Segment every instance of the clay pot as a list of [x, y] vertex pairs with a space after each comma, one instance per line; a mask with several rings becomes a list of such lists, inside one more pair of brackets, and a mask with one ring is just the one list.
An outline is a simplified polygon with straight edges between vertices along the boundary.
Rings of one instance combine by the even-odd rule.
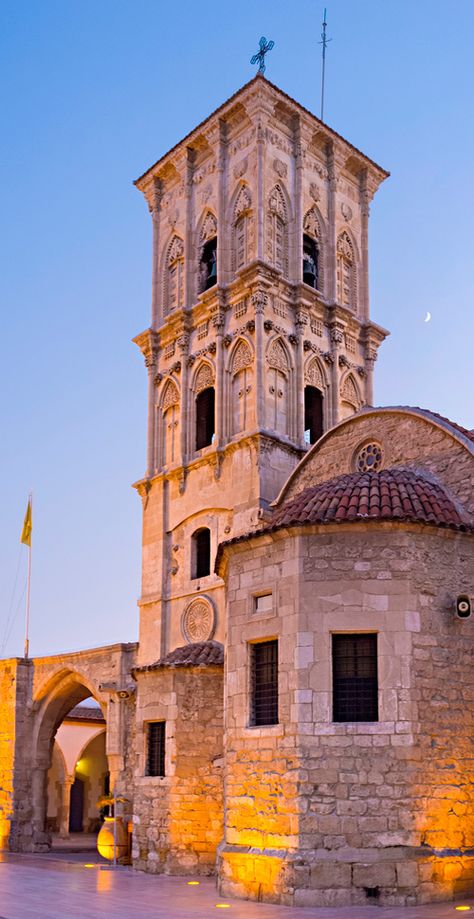
[[128, 839], [127, 830], [123, 822], [121, 817], [105, 817], [97, 839], [97, 849], [100, 855], [109, 860], [114, 860], [114, 824], [116, 824], [115, 832], [116, 852], [116, 856], [117, 860], [122, 859], [128, 855]]

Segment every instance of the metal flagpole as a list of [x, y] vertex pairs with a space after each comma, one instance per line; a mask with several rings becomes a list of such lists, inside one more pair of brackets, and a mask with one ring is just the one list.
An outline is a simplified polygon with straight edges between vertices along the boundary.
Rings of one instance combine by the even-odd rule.
[[[30, 542], [28, 548], [28, 570], [27, 587], [26, 610], [25, 637], [24, 650], [24, 657], [28, 659], [29, 653], [29, 635], [30, 613], [31, 574], [32, 562], [32, 545], [31, 534], [30, 537]], [[31, 518], [32, 520], [32, 512], [33, 496], [31, 491], [29, 497], [29, 502]]]
[[322, 75], [321, 98], [321, 121], [323, 121], [324, 115], [324, 103], [325, 81], [325, 67], [326, 49], [328, 42], [332, 40], [326, 38], [326, 29], [327, 25], [326, 18], [326, 7], [324, 10], [324, 18], [322, 26], [323, 30], [321, 34], [322, 41], [320, 43], [322, 46]]

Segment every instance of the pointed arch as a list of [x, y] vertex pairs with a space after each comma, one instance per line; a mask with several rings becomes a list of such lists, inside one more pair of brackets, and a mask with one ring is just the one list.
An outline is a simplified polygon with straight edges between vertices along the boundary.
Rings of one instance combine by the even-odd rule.
[[206, 209], [203, 213], [198, 223], [198, 239], [201, 246], [206, 242], [216, 236], [218, 227], [217, 218], [213, 212], [209, 209]]
[[349, 416], [359, 410], [363, 404], [363, 400], [357, 383], [352, 372], [348, 371], [341, 379], [340, 388], [340, 410], [341, 420]]
[[163, 315], [165, 316], [169, 314], [173, 311], [182, 307], [184, 303], [184, 242], [177, 234], [173, 235], [166, 248], [165, 253], [163, 269]]
[[337, 299], [339, 303], [357, 312], [357, 250], [352, 236], [346, 228], [339, 233], [336, 248], [337, 274]]
[[217, 280], [217, 246], [218, 224], [215, 214], [210, 210], [206, 208], [198, 224], [197, 232], [198, 244], [198, 292], [201, 293], [216, 284]]
[[239, 338], [234, 347], [230, 356], [228, 367], [228, 395], [227, 416], [229, 420], [229, 435], [233, 436], [247, 430], [253, 426], [255, 416], [252, 393], [254, 371], [253, 367], [254, 355], [250, 343], [245, 339]]
[[305, 367], [304, 378], [305, 384], [313, 386], [321, 390], [322, 392], [325, 391], [328, 385], [326, 373], [321, 362], [318, 357], [313, 355], [307, 362]]
[[232, 240], [232, 269], [234, 273], [244, 267], [248, 262], [254, 249], [254, 218], [252, 210], [252, 199], [249, 186], [241, 181], [235, 192], [231, 204]]
[[309, 260], [309, 272], [312, 273], [311, 269], [314, 267], [314, 282], [310, 285], [324, 294], [325, 286], [326, 236], [325, 223], [316, 205], [312, 205], [306, 213], [303, 222], [303, 280], [305, 280], [305, 262]]
[[277, 183], [269, 193], [267, 208], [267, 231], [266, 250], [268, 259], [271, 264], [285, 275], [288, 275], [288, 254], [289, 248], [288, 241], [289, 237], [290, 209], [288, 196], [284, 187], [281, 183]]
[[168, 379], [163, 385], [157, 406], [156, 432], [157, 440], [157, 454], [159, 467], [167, 466], [178, 461], [179, 455], [180, 396], [179, 389], [174, 380]]
[[193, 376], [192, 387], [193, 391], [197, 394], [207, 387], [215, 385], [215, 377], [213, 365], [206, 361], [201, 361]]
[[277, 370], [285, 375], [289, 375], [290, 365], [289, 356], [286, 348], [281, 338], [275, 338], [269, 347], [267, 354], [267, 360], [270, 367]]
[[267, 423], [269, 428], [285, 436], [291, 437], [293, 433], [293, 419], [295, 415], [294, 406], [294, 392], [291, 360], [285, 344], [281, 338], [276, 338], [270, 344], [267, 351], [267, 372], [266, 376], [268, 380], [267, 409]]

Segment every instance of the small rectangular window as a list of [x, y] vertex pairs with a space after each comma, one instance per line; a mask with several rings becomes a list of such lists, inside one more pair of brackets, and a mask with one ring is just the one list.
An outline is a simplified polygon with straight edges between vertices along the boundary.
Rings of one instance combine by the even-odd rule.
[[278, 720], [278, 640], [271, 640], [251, 645], [251, 724], [255, 726], [277, 724]]
[[255, 613], [261, 613], [266, 612], [271, 610], [273, 605], [273, 597], [271, 592], [254, 597], [254, 609]]
[[165, 776], [165, 721], [160, 722], [149, 722], [147, 729], [146, 773], [147, 776]]
[[357, 721], [378, 721], [377, 639], [377, 634], [341, 634], [332, 636], [333, 680], [333, 718], [334, 722]]

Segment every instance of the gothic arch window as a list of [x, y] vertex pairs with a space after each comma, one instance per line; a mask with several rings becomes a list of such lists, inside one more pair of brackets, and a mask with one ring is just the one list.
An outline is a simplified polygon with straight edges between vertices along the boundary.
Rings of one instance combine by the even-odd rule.
[[252, 202], [249, 188], [245, 185], [241, 185], [236, 195], [232, 216], [233, 236], [232, 254], [233, 262], [232, 268], [234, 272], [245, 266], [249, 260], [251, 250], [253, 246], [253, 219], [251, 211]]
[[270, 346], [267, 357], [268, 370], [267, 374], [268, 384], [268, 424], [271, 429], [286, 436], [290, 436], [290, 380], [291, 372], [289, 358], [281, 339], [276, 339]]
[[168, 380], [164, 386], [161, 398], [158, 407], [159, 414], [158, 425], [159, 449], [159, 461], [160, 465], [168, 465], [177, 462], [178, 458], [178, 438], [179, 416], [179, 394], [177, 386], [172, 380]]
[[288, 229], [289, 215], [287, 202], [281, 186], [277, 184], [269, 195], [267, 217], [267, 255], [271, 264], [285, 275], [288, 275]]
[[337, 241], [337, 299], [339, 303], [354, 310], [356, 309], [357, 290], [356, 281], [356, 264], [354, 246], [347, 232], [343, 231], [340, 235]]
[[357, 385], [352, 374], [350, 373], [345, 376], [341, 382], [340, 391], [340, 415], [342, 420], [354, 414], [361, 407], [362, 402]]
[[171, 241], [166, 253], [165, 266], [164, 315], [167, 315], [174, 310], [182, 307], [184, 302], [184, 243], [179, 237], [174, 236]]
[[214, 376], [212, 369], [209, 364], [205, 363], [201, 365], [196, 374], [194, 382], [195, 401], [194, 405], [195, 413], [195, 449], [199, 450], [213, 443], [215, 432], [215, 399]]
[[241, 338], [236, 345], [231, 356], [230, 367], [231, 386], [230, 397], [230, 412], [231, 434], [234, 435], [246, 430], [251, 426], [252, 416], [252, 402], [253, 358], [252, 351], [249, 344]]
[[194, 532], [191, 538], [191, 579], [196, 579], [209, 576], [211, 568], [211, 534], [209, 528], [203, 527]]
[[321, 221], [317, 212], [316, 208], [313, 207], [306, 213], [303, 224], [303, 282], [316, 289], [322, 291], [323, 289], [323, 273], [322, 242], [323, 236], [321, 226]]
[[304, 406], [304, 436], [305, 442], [309, 445], [313, 444], [322, 436], [324, 429], [324, 395], [326, 388], [325, 379], [319, 363], [315, 356], [308, 363], [305, 373]]
[[213, 286], [217, 283], [217, 221], [215, 216], [209, 210], [205, 215], [202, 221], [199, 234], [199, 292], [203, 292]]

